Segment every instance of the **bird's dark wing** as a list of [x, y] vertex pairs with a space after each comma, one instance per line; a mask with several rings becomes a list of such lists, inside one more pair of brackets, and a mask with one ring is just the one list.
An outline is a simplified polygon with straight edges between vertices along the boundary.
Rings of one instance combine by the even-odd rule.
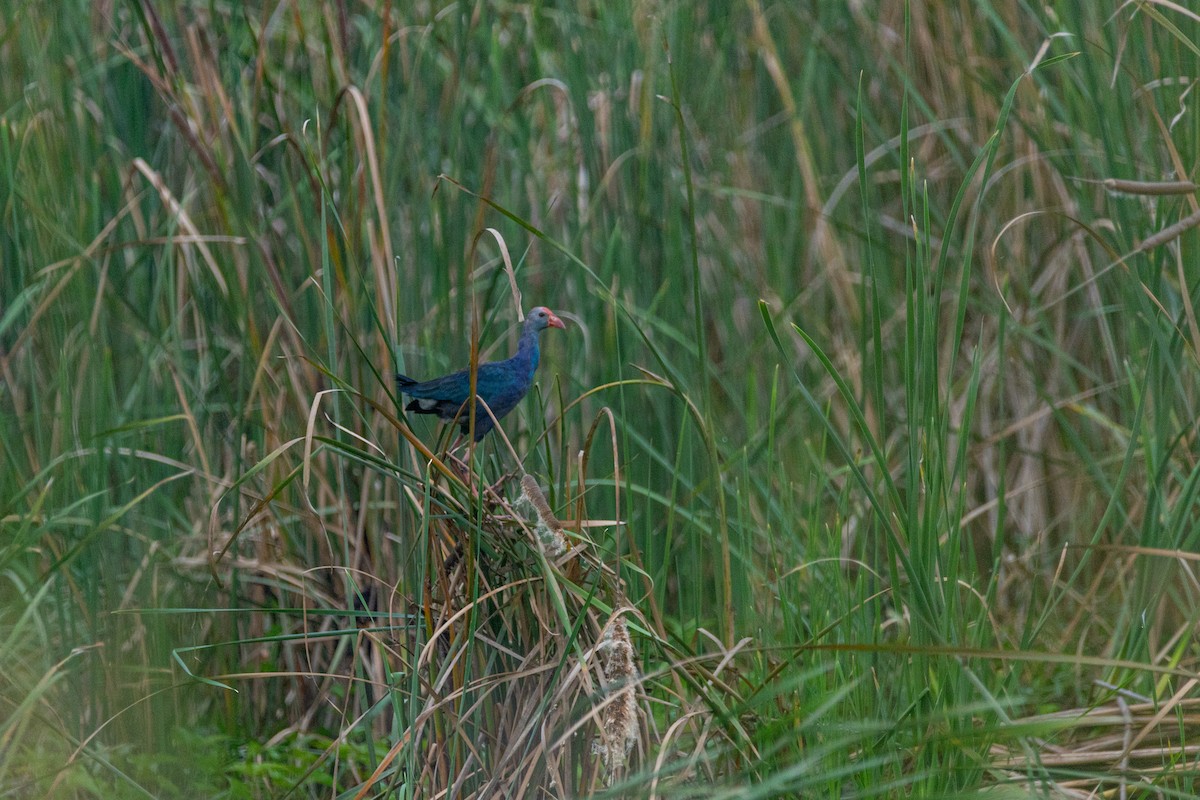
[[[447, 422], [458, 417], [463, 433], [469, 429], [469, 418], [466, 413], [460, 414], [470, 392], [470, 376], [466, 369], [424, 382], [416, 382], [406, 376], [398, 375], [397, 382], [401, 391], [412, 399], [405, 410], [423, 414], [435, 414]], [[509, 359], [504, 361], [481, 364], [477, 369], [476, 394], [481, 397], [496, 418], [500, 419], [513, 410], [527, 392], [532, 382], [532, 376], [527, 364], [517, 359]], [[489, 415], [480, 408], [476, 412], [475, 436], [478, 441], [491, 430], [493, 425]]]
[[422, 382], [416, 382], [406, 376], [398, 375], [397, 380], [400, 390], [411, 398], [438, 400], [456, 403], [460, 406], [466, 400], [469, 389], [469, 379], [466, 371], [462, 370], [448, 375]]

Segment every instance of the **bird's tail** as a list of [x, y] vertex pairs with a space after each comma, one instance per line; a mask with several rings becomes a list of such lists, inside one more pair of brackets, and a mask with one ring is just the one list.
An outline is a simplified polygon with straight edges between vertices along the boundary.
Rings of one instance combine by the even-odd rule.
[[419, 382], [405, 375], [397, 373], [396, 376], [396, 381], [399, 388], [402, 389], [415, 385]]

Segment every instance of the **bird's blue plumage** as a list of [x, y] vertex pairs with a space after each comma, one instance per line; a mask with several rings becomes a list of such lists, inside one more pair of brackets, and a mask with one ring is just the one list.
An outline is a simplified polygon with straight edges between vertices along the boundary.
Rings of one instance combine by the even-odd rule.
[[[526, 317], [516, 354], [506, 360], [479, 364], [476, 376], [476, 393], [487, 405], [497, 420], [511, 412], [530, 389], [540, 359], [539, 334], [548, 327], [564, 327], [562, 321], [547, 308], [537, 307]], [[468, 434], [470, 426], [469, 410], [463, 408], [470, 393], [470, 372], [465, 369], [421, 383], [403, 375], [396, 375], [400, 391], [412, 399], [405, 409], [420, 414], [435, 414], [445, 421], [458, 419], [462, 433]], [[492, 419], [480, 405], [476, 403], [476, 411], [474, 440], [478, 442], [495, 427]]]

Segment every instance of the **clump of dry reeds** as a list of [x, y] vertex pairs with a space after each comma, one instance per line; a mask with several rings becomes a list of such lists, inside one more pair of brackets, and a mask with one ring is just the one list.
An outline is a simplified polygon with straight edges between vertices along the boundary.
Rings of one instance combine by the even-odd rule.
[[1188, 697], [1196, 681], [1187, 681], [1173, 696], [1153, 702], [1121, 690], [1112, 701], [1086, 708], [1068, 709], [1016, 719], [1012, 724], [1041, 734], [1022, 747], [1000, 744], [992, 747], [993, 767], [1011, 782], [1036, 781], [1047, 796], [1069, 800], [1083, 800], [1103, 795], [1125, 798], [1146, 787], [1162, 783], [1165, 774], [1178, 770], [1178, 766], [1193, 761], [1200, 749], [1194, 744], [1200, 725], [1196, 712], [1200, 707], [1200, 698]]

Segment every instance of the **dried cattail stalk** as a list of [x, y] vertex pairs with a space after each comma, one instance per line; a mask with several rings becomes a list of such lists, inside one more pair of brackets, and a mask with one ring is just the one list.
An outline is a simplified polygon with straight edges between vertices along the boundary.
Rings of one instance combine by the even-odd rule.
[[1165, 244], [1180, 236], [1188, 230], [1200, 224], [1200, 211], [1196, 211], [1179, 221], [1146, 238], [1135, 248], [1134, 252], [1144, 252]]
[[535, 534], [542, 549], [549, 556], [557, 556], [566, 551], [567, 547], [562, 524], [553, 513], [545, 497], [533, 476], [525, 473], [521, 480], [522, 496], [535, 510], [537, 518]]
[[1200, 185], [1189, 181], [1165, 181], [1157, 182], [1141, 181], [1107, 178], [1101, 182], [1106, 190], [1117, 193], [1145, 196], [1165, 196], [1191, 194], [1200, 189]]
[[614, 616], [609, 622], [596, 649], [607, 690], [613, 696], [603, 710], [600, 735], [593, 745], [593, 752], [601, 756], [611, 778], [625, 766], [627, 755], [638, 739], [636, 688], [637, 672], [634, 660], [634, 653], [627, 626], [622, 616]]

